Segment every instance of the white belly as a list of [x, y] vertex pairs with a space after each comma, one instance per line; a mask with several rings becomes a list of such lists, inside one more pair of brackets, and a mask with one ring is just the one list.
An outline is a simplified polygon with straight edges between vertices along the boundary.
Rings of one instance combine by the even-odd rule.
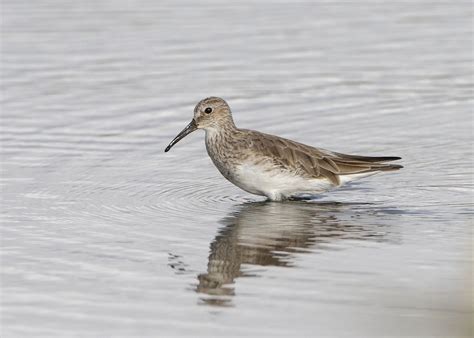
[[311, 193], [315, 194], [324, 192], [334, 187], [330, 181], [324, 178], [320, 179], [307, 179], [296, 174], [276, 167], [269, 170], [261, 166], [250, 164], [244, 164], [238, 166], [232, 176], [231, 182], [246, 191], [254, 194], [267, 196], [272, 200], [280, 200], [298, 194], [307, 193]]

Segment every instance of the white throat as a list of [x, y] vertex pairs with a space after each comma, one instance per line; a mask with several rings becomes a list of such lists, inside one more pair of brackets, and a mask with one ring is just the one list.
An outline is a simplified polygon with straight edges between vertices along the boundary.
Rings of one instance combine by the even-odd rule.
[[219, 133], [219, 132], [216, 128], [212, 127], [208, 127], [204, 129], [205, 131], [206, 142], [208, 140], [215, 139], [215, 138]]

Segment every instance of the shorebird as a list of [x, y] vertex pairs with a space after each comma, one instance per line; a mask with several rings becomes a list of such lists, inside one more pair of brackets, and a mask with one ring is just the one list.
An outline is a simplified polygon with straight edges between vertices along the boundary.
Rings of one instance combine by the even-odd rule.
[[400, 157], [372, 157], [344, 154], [314, 147], [280, 137], [251, 130], [237, 128], [234, 123], [230, 107], [223, 99], [216, 97], [210, 97], [202, 100], [195, 106], [193, 119], [170, 143], [165, 149], [166, 153], [178, 142], [189, 134], [198, 129], [204, 129], [206, 147], [208, 154], [219, 171], [230, 182], [249, 193], [264, 196], [273, 201], [280, 201], [290, 199], [296, 199], [302, 196], [319, 194], [341, 186], [346, 183], [381, 172], [402, 169], [401, 165], [384, 163], [401, 159]]

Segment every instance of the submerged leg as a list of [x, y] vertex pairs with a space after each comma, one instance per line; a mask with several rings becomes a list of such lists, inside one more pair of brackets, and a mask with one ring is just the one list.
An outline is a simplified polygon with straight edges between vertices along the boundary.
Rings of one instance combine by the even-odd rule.
[[287, 199], [290, 201], [305, 201], [314, 199], [314, 196], [308, 195], [304, 195], [300, 196], [291, 196]]
[[275, 191], [270, 191], [265, 193], [265, 195], [270, 199], [268, 200], [275, 201], [282, 201], [286, 199], [287, 198], [280, 193], [281, 192]]

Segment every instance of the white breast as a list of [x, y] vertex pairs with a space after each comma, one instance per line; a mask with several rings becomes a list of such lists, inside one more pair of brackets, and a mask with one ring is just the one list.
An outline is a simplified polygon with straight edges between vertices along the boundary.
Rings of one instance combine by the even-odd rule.
[[310, 179], [300, 176], [296, 173], [276, 167], [270, 168], [253, 164], [243, 164], [236, 167], [231, 182], [246, 191], [254, 194], [266, 196], [273, 200], [279, 200], [300, 193], [321, 193], [335, 187], [328, 179]]

